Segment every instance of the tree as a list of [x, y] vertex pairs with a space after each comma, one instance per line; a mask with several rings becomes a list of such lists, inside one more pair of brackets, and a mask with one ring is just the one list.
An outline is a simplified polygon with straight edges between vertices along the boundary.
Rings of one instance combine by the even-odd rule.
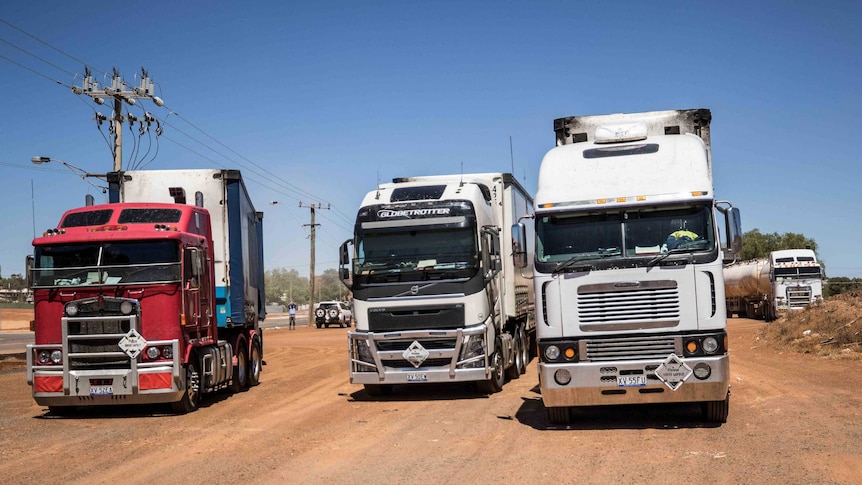
[[835, 277], [827, 279], [824, 289], [824, 296], [834, 296], [846, 292], [862, 290], [862, 278]]
[[269, 303], [274, 303], [285, 305], [289, 302], [291, 298], [298, 304], [308, 304], [309, 281], [307, 277], [301, 277], [296, 269], [291, 269], [277, 268], [265, 271], [266, 301]]
[[776, 232], [771, 234], [763, 234], [756, 228], [743, 234], [743, 244], [740, 256], [740, 260], [748, 260], [768, 257], [769, 253], [773, 251], [787, 249], [810, 249], [817, 253], [817, 243], [812, 239], [808, 238], [802, 234], [792, 233], [788, 233], [780, 234]]

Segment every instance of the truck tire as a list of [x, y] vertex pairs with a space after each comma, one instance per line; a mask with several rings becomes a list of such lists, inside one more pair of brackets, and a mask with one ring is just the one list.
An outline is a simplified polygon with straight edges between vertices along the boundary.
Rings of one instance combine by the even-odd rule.
[[495, 350], [489, 359], [492, 369], [491, 376], [488, 380], [479, 382], [478, 385], [479, 391], [488, 394], [500, 392], [505, 382], [504, 362], [500, 351], [501, 347], [500, 341], [498, 338], [495, 343]]
[[261, 345], [259, 339], [254, 339], [251, 350], [251, 356], [249, 363], [248, 386], [257, 386], [260, 381], [259, 381], [263, 363]]
[[551, 407], [547, 408], [549, 420], [551, 424], [569, 424], [571, 420], [571, 413], [569, 407]]
[[231, 392], [238, 393], [248, 388], [248, 373], [249, 372], [246, 345], [245, 341], [241, 340], [237, 343], [237, 364], [233, 368], [233, 373], [231, 383], [229, 387]]
[[720, 401], [708, 401], [702, 403], [702, 414], [705, 421], [716, 423], [726, 423], [729, 412], [729, 396], [729, 391], [725, 399]]
[[182, 398], [172, 404], [173, 411], [178, 414], [188, 414], [198, 409], [200, 401], [199, 376], [197, 363], [196, 361], [197, 357], [192, 355], [189, 362], [186, 367], [185, 385], [186, 389]]
[[519, 361], [522, 359], [521, 352], [523, 344], [520, 339], [517, 329], [516, 328], [513, 337], [513, 358], [512, 365], [505, 370], [506, 378], [510, 380], [518, 379], [521, 373], [519, 369]]
[[521, 342], [521, 356], [518, 368], [520, 374], [526, 374], [528, 364], [531, 357], [530, 342], [525, 329], [525, 325], [520, 325], [519, 328], [518, 336]]
[[369, 396], [374, 397], [380, 397], [390, 395], [393, 389], [393, 385], [371, 384], [364, 384], [365, 391]]

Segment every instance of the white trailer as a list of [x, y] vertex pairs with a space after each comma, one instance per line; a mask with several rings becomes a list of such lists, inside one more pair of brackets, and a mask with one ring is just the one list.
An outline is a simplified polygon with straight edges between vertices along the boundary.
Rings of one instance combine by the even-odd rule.
[[769, 257], [735, 263], [724, 268], [726, 305], [728, 317], [735, 313], [739, 316], [772, 321], [783, 313], [805, 308], [810, 305], [822, 302], [822, 269], [812, 249], [790, 249], [770, 252]]
[[[729, 365], [722, 265], [733, 261], [741, 243], [738, 210], [714, 197], [709, 133], [711, 114], [705, 109], [559, 118], [553, 123], [558, 145], [546, 154], [540, 167], [535, 216], [536, 246], [535, 279], [541, 395], [552, 423], [568, 423], [573, 408], [582, 406], [648, 403], [702, 402], [706, 420], [725, 422], [729, 404]], [[715, 211], [724, 213], [724, 230], [734, 249], [721, 247]]]
[[513, 247], [511, 226], [532, 213], [532, 198], [510, 174], [492, 173], [399, 178], [366, 194], [357, 214], [354, 237], [341, 245], [340, 272], [342, 282], [353, 292], [355, 331], [349, 333], [350, 383], [362, 384], [371, 396], [390, 392], [393, 385], [402, 384], [477, 381], [484, 392], [498, 392], [507, 378], [516, 378], [525, 372], [534, 344], [535, 321], [532, 276], [533, 247]]

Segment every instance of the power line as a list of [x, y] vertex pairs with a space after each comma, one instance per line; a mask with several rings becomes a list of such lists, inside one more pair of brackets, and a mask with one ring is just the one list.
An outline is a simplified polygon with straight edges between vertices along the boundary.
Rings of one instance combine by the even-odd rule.
[[[54, 50], [59, 53], [73, 60], [77, 63], [83, 65], [91, 67], [90, 64], [83, 61], [69, 54], [62, 50], [39, 38], [27, 32], [13, 24], [4, 19], [0, 18], [0, 22], [1, 22], [16, 30], [33, 39]], [[94, 68], [98, 72], [102, 73], [104, 75], [108, 75], [104, 72]]]

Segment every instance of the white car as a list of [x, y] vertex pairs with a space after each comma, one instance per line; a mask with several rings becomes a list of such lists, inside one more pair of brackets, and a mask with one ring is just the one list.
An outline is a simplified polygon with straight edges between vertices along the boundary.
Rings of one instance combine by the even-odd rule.
[[338, 325], [341, 327], [350, 327], [352, 322], [352, 312], [348, 303], [335, 301], [325, 301], [319, 303], [314, 311], [316, 328], [320, 328], [324, 326], [328, 328], [331, 325]]

